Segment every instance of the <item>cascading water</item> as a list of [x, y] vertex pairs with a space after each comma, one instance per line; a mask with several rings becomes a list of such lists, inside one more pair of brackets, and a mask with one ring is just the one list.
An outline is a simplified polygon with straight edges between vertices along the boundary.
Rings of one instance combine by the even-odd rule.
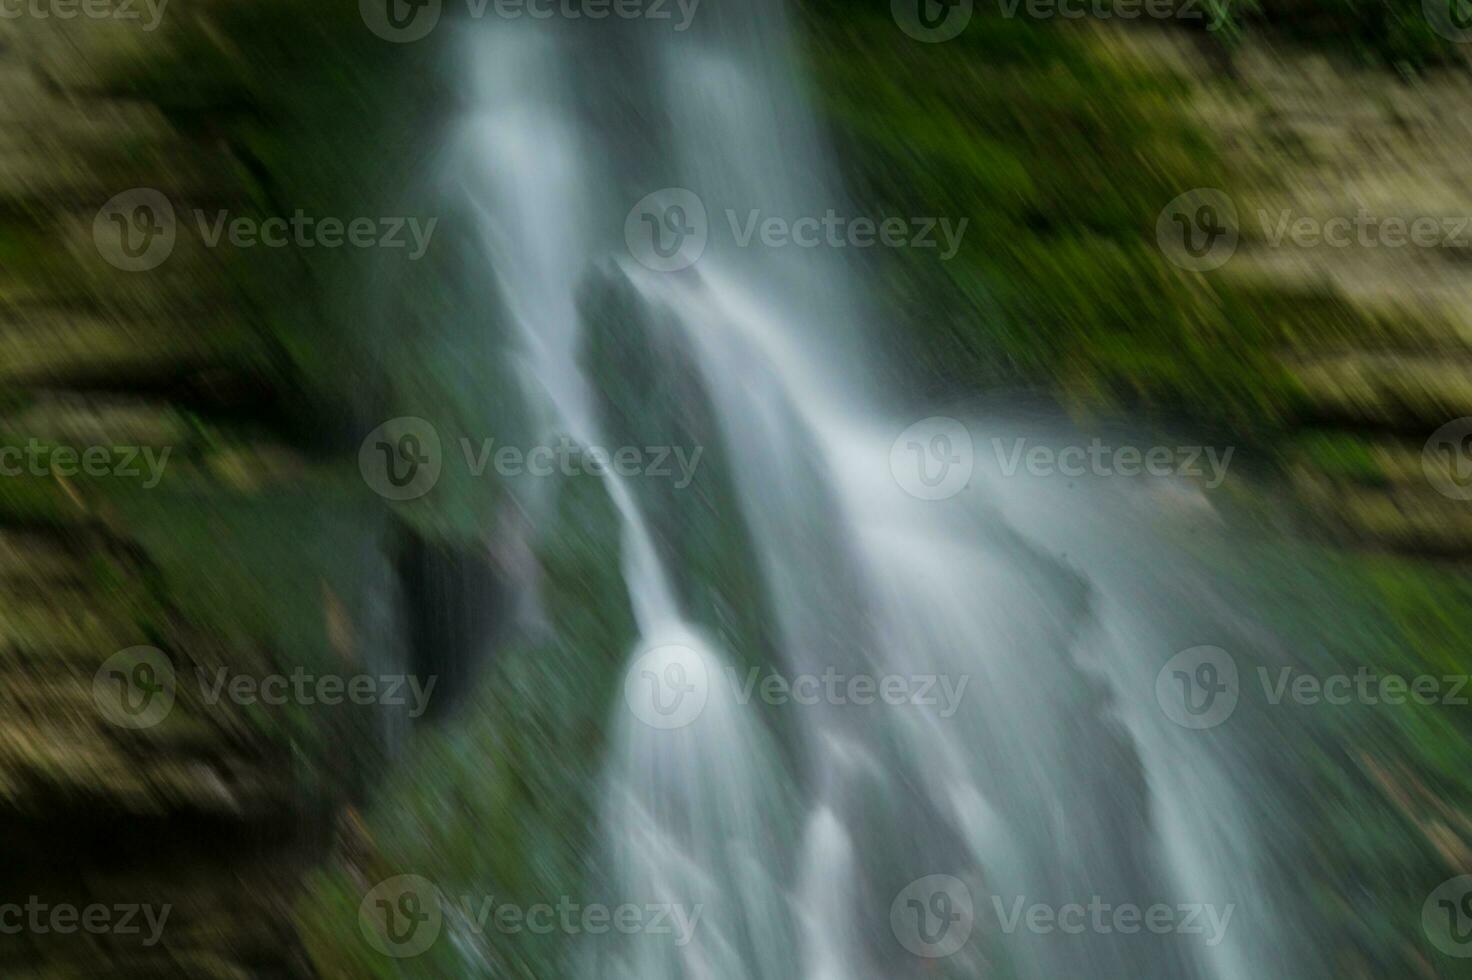
[[[599, 874], [621, 899], [701, 908], [688, 943], [612, 934], [582, 950], [581, 975], [592, 978], [887, 978], [903, 976], [1267, 978], [1298, 975], [1280, 941], [1255, 814], [1247, 755], [1225, 739], [1174, 725], [1152, 700], [1161, 654], [1219, 638], [1259, 641], [1186, 559], [1162, 557], [1132, 496], [1104, 486], [1039, 489], [980, 469], [964, 492], [945, 500], [920, 499], [896, 481], [892, 448], [905, 425], [874, 391], [863, 360], [862, 294], [834, 250], [737, 248], [724, 214], [821, 215], [837, 207], [795, 69], [778, 0], [709, 1], [685, 34], [665, 24], [482, 24], [473, 29], [476, 111], [470, 131], [470, 190], [481, 206], [497, 283], [519, 335], [531, 399], [543, 407], [547, 425], [589, 445], [609, 445], [610, 415], [586, 347], [589, 281], [633, 298], [645, 342], [677, 348], [724, 452], [714, 465], [740, 509], [724, 518], [745, 530], [770, 617], [771, 650], [732, 649], [735, 635], [689, 609], [678, 557], [659, 532], [659, 501], [626, 477], [604, 477], [623, 524], [624, 577], [641, 636], [614, 714], [600, 809]], [[710, 215], [708, 247], [692, 267], [661, 273], [636, 261], [624, 236], [630, 206], [661, 187], [692, 190]], [[1236, 912], [1219, 935], [1112, 928], [1032, 930], [1011, 919], [1018, 904], [1205, 905]], [[931, 704], [767, 704], [749, 694], [747, 669], [768, 659], [784, 676], [932, 678]], [[997, 424], [971, 419], [970, 432], [1003, 435]], [[619, 417], [620, 434], [640, 437], [637, 418]]]

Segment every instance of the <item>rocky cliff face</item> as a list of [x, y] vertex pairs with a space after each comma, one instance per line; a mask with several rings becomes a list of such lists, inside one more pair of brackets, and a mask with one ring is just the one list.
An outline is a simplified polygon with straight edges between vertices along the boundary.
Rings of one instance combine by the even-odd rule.
[[[391, 518], [357, 475], [354, 453], [329, 434], [362, 407], [311, 379], [324, 349], [350, 364], [324, 305], [332, 263], [211, 242], [196, 213], [262, 216], [322, 207], [333, 187], [386, 161], [325, 159], [312, 141], [367, 135], [377, 112], [365, 75], [383, 69], [361, 24], [299, 4], [175, 3], [154, 19], [143, 5], [69, 19], [28, 13], [0, 20], [0, 634], [0, 818], [8, 842], [0, 901], [39, 904], [40, 922], [0, 937], [0, 970], [10, 976], [282, 976], [308, 973], [284, 914], [299, 873], [321, 849], [334, 814], [363, 782], [363, 769], [386, 751], [384, 712], [353, 705], [275, 704], [221, 695], [221, 681], [403, 672]], [[135, 928], [48, 928], [47, 909], [134, 906]]]
[[[212, 216], [362, 215], [428, 152], [436, 101], [429, 43], [394, 48], [364, 30], [354, 11], [320, 12], [303, 3], [174, 2], [150, 31], [145, 20], [0, 18], [0, 466], [0, 823], [9, 842], [0, 900], [171, 909], [159, 932], [0, 935], [0, 970], [11, 976], [265, 976], [362, 973], [355, 907], [375, 874], [433, 867], [452, 877], [471, 861], [439, 845], [494, 826], [500, 877], [530, 887], [576, 857], [556, 829], [580, 803], [561, 783], [527, 789], [546, 746], [505, 726], [450, 734], [427, 751], [425, 796], [471, 798], [459, 811], [422, 805], [389, 861], [347, 812], [400, 722], [373, 708], [244, 704], [210, 695], [218, 678], [404, 672], [416, 589], [402, 584], [405, 549], [406, 522], [425, 534], [472, 536], [485, 515], [393, 511], [364, 485], [355, 460], [360, 436], [388, 415], [429, 414], [446, 403], [433, 378], [466, 371], [463, 348], [410, 358], [391, 321], [454, 316], [443, 302], [416, 304], [357, 255], [210, 244]], [[1442, 67], [1411, 78], [1256, 39], [1206, 57], [1196, 37], [1145, 28], [1002, 25], [972, 49], [916, 51], [854, 21], [839, 48], [814, 45], [822, 86], [856, 197], [908, 213], [972, 217], [966, 251], [940, 273], [908, 266], [879, 297], [906, 327], [895, 341], [925, 381], [963, 390], [1026, 379], [1090, 409], [1122, 403], [1186, 413], [1265, 449], [1323, 525], [1360, 543], [1465, 555], [1472, 545], [1470, 512], [1429, 477], [1422, 448], [1438, 426], [1471, 413], [1468, 247], [1301, 247], [1274, 238], [1282, 218], [1472, 216], [1466, 72]], [[610, 675], [623, 652], [628, 611], [597, 614], [619, 590], [605, 556], [614, 543], [594, 537], [547, 557], [549, 604], [589, 640], [506, 657], [505, 676], [578, 678], [590, 655]], [[1172, 262], [1157, 240], [1157, 219], [1179, 193], [1217, 188], [1236, 208], [1234, 252], [1205, 272]], [[522, 700], [488, 691], [486, 716], [561, 734], [569, 758], [588, 745], [591, 695], [578, 688], [545, 719]], [[330, 875], [311, 966], [286, 915], [302, 870], [325, 852], [334, 824], [347, 845]], [[445, 479], [442, 491], [478, 501], [495, 495]], [[545, 854], [521, 846], [539, 819]], [[568, 534], [608, 521], [569, 514]], [[434, 563], [459, 569], [464, 541]]]
[[1472, 183], [1463, 164], [1472, 148], [1472, 123], [1463, 109], [1472, 97], [1472, 76], [1463, 66], [1430, 69], [1410, 77], [1312, 50], [1252, 38], [1230, 53], [1227, 68], [1202, 58], [1200, 45], [1180, 32], [1098, 30], [1096, 43], [1116, 62], [1168, 73], [1186, 85], [1185, 110], [1222, 157], [1221, 189], [1236, 211], [1237, 243], [1208, 260], [1202, 288], [1315, 299], [1343, 312], [1329, 329], [1294, 329], [1295, 323], [1273, 324], [1271, 353], [1294, 392], [1289, 428], [1278, 446], [1293, 487], [1321, 523], [1362, 543], [1415, 552], [1465, 554], [1472, 549], [1472, 513], [1461, 493], [1467, 481], [1457, 468], [1472, 462], [1463, 445], [1439, 446], [1438, 429], [1472, 414]]

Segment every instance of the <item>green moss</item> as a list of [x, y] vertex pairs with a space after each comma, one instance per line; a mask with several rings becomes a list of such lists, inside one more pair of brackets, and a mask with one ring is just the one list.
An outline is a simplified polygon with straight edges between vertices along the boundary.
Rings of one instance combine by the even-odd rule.
[[1075, 408], [1097, 411], [1122, 408], [1190, 419], [1271, 449], [1304, 413], [1303, 391], [1278, 360], [1282, 352], [1355, 346], [1397, 346], [1416, 340], [1417, 324], [1367, 313], [1324, 291], [1262, 287], [1219, 273], [1190, 273], [1170, 263], [1156, 243], [1156, 221], [1165, 204], [1192, 187], [1234, 188], [1247, 178], [1228, 169], [1209, 133], [1185, 109], [1195, 82], [1108, 53], [1094, 33], [1062, 22], [1006, 18], [980, 8], [962, 36], [941, 45], [899, 41], [885, 9], [864, 13], [821, 5], [810, 7], [808, 38], [827, 121], [838, 142], [838, 158], [854, 198], [884, 216], [941, 216], [969, 221], [961, 248], [949, 263], [926, 249], [873, 250], [869, 255], [871, 294], [879, 308], [891, 364], [909, 365], [902, 387], [941, 397], [963, 397], [995, 387], [1032, 386], [1047, 389]]
[[1465, 814], [1472, 810], [1472, 775], [1466, 767], [1466, 749], [1472, 730], [1465, 699], [1471, 693], [1453, 680], [1472, 671], [1472, 660], [1462, 639], [1472, 627], [1472, 577], [1465, 569], [1308, 546], [1238, 539], [1233, 547], [1201, 553], [1239, 608], [1252, 610], [1253, 622], [1275, 638], [1273, 677], [1283, 664], [1320, 679], [1365, 670], [1371, 678], [1433, 676], [1446, 699], [1431, 704], [1370, 702], [1265, 705], [1255, 663], [1238, 658], [1256, 715], [1248, 723], [1260, 771], [1290, 789], [1283, 805], [1293, 807], [1293, 820], [1275, 824], [1270, 856], [1299, 894], [1288, 899], [1311, 911], [1324, 962], [1342, 972], [1381, 976], [1413, 976], [1427, 961], [1405, 938], [1421, 935], [1420, 914], [1426, 895], [1444, 880], [1464, 870], [1451, 854], [1465, 838]]
[[932, 252], [904, 250], [876, 257], [880, 302], [903, 327], [889, 336], [901, 360], [915, 363], [921, 387], [964, 392], [1017, 381], [1067, 389], [1072, 398], [1165, 405], [1209, 403], [1220, 418], [1259, 419], [1267, 396], [1260, 394], [1268, 366], [1213, 283], [1169, 266], [1154, 244], [1154, 222], [1162, 206], [1186, 188], [1221, 185], [1224, 176], [1206, 134], [1197, 131], [1176, 108], [1186, 92], [1182, 80], [1107, 63], [1092, 52], [1085, 33], [1060, 26], [978, 14], [977, 21], [955, 42], [938, 45], [896, 44], [893, 25], [882, 17], [848, 17], [838, 37], [820, 19], [810, 33], [822, 93], [854, 197], [876, 203], [887, 214], [947, 216], [970, 221], [960, 252], [948, 263]]
[[503, 650], [453, 724], [421, 735], [370, 815], [371, 852], [315, 875], [298, 910], [306, 945], [320, 974], [326, 978], [507, 976], [570, 976], [572, 954], [566, 937], [488, 933], [483, 941], [463, 922], [453, 940], [448, 932], [419, 957], [396, 962], [372, 950], [359, 930], [358, 909], [368, 888], [396, 874], [418, 874], [435, 882], [449, 906], [459, 912], [462, 898], [526, 904], [585, 894], [597, 808], [594, 799], [608, 715], [617, 696], [621, 665], [636, 635], [617, 560], [620, 524], [599, 480], [575, 477], [560, 482], [552, 535], [536, 545], [551, 637], [546, 643], [522, 643]]
[[1372, 444], [1353, 434], [1334, 432], [1309, 433], [1295, 441], [1295, 446], [1314, 469], [1331, 477], [1362, 483], [1383, 483], [1386, 475], [1374, 452]]
[[[239, 166], [221, 185], [241, 192], [223, 202], [175, 202], [181, 211], [228, 209], [232, 218], [290, 217], [299, 211], [313, 220], [429, 216], [409, 189], [422, 187], [424, 146], [434, 143], [442, 52], [432, 39], [411, 46], [386, 43], [365, 29], [354, 4], [329, 4], [310, 8], [292, 0], [267, 0], [261, 3], [227, 5], [189, 22], [171, 38], [170, 56], [120, 62], [108, 88], [158, 105], [179, 130], [224, 145]], [[396, 317], [401, 303], [385, 303], [383, 292], [396, 286], [414, 292], [414, 278], [402, 251], [367, 255], [362, 248], [234, 248], [228, 242], [218, 247], [233, 306], [281, 354], [270, 366], [299, 438], [321, 442], [321, 420], [382, 413], [390, 377], [417, 340]]]

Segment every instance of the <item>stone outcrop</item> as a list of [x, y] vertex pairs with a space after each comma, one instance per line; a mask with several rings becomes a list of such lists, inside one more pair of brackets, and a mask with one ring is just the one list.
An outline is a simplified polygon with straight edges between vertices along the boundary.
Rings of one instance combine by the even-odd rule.
[[[232, 260], [176, 220], [170, 254], [152, 268], [121, 266], [99, 209], [119, 194], [146, 188], [181, 206], [249, 208], [266, 190], [209, 122], [240, 107], [208, 104], [184, 122], [125, 83], [132, 72], [205, 52], [221, 64], [246, 56], [216, 19], [229, 3], [176, 3], [154, 31], [116, 20], [0, 19], [0, 465], [0, 822], [7, 839], [0, 903], [131, 904], [171, 910], [160, 936], [36, 931], [0, 937], [0, 973], [12, 977], [235, 977], [307, 975], [284, 911], [320, 826], [329, 825], [375, 722], [359, 712], [249, 706], [209, 697], [215, 677], [370, 667], [385, 639], [358, 628], [369, 608], [380, 608], [393, 568], [372, 518], [342, 517], [353, 462], [299, 447], [273, 419], [299, 379]], [[123, 701], [168, 671], [173, 705], [157, 721], [118, 714]], [[335, 582], [309, 557], [314, 549], [356, 557], [350, 583]], [[252, 550], [277, 538], [286, 557]], [[278, 302], [294, 302], [288, 283], [276, 280]]]
[[[1259, 37], [1230, 52], [1228, 74], [1188, 35], [1166, 29], [1097, 30], [1105, 51], [1189, 81], [1188, 111], [1219, 152], [1232, 182], [1222, 188], [1237, 208], [1238, 244], [1230, 259], [1204, 276], [1261, 293], [1320, 297], [1345, 309], [1340, 329], [1280, 335], [1276, 358], [1300, 396], [1296, 422], [1307, 438], [1285, 440], [1286, 471], [1293, 489], [1319, 524], [1364, 545], [1461, 556], [1472, 552], [1472, 507], [1438, 489], [1421, 457], [1428, 439], [1445, 424], [1472, 414], [1472, 184], [1465, 164], [1472, 151], [1472, 73], [1462, 66], [1436, 68], [1410, 78]], [[1415, 220], [1422, 218], [1425, 243], [1410, 240]], [[1338, 465], [1343, 454], [1355, 456], [1356, 465]]]

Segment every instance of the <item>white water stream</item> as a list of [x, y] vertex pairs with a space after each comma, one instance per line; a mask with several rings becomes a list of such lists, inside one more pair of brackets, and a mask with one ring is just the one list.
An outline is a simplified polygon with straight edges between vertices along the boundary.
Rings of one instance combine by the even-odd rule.
[[[590, 275], [622, 283], [649, 315], [670, 327], [710, 404], [769, 606], [781, 674], [932, 678], [931, 705], [818, 702], [771, 707], [741, 692], [752, 651], [727, 649], [721, 631], [689, 614], [637, 478], [606, 477], [623, 526], [623, 570], [642, 640], [629, 654], [628, 698], [614, 704], [597, 862], [616, 896], [703, 909], [688, 945], [651, 935], [609, 936], [582, 951], [587, 980], [724, 978], [1067, 977], [1258, 980], [1292, 976], [1264, 881], [1260, 829], [1243, 803], [1253, 780], [1226, 737], [1175, 726], [1154, 701], [1156, 671], [1174, 650], [1250, 629], [1191, 567], [1146, 539], [1155, 496], [1136, 487], [1037, 485], [988, 465], [987, 439], [1020, 434], [980, 417], [964, 420], [980, 449], [969, 487], [945, 501], [907, 493], [890, 456], [907, 424], [864, 367], [863, 289], [836, 250], [738, 248], [726, 227], [726, 209], [795, 217], [837, 207], [778, 1], [708, 0], [689, 34], [641, 22], [604, 43], [593, 25], [476, 24], [470, 43], [476, 111], [469, 130], [469, 184], [481, 205], [496, 281], [518, 330], [530, 392], [554, 427], [589, 445], [611, 445], [587, 359], [579, 296]], [[688, 187], [708, 209], [710, 245], [690, 269], [659, 273], [637, 262], [623, 237], [627, 212], [645, 192]], [[1126, 930], [1088, 919], [1082, 932], [1005, 927], [1019, 898], [1027, 905], [1169, 905], [1176, 926], [1192, 905], [1235, 910], [1218, 935], [1200, 910], [1202, 932]]]

